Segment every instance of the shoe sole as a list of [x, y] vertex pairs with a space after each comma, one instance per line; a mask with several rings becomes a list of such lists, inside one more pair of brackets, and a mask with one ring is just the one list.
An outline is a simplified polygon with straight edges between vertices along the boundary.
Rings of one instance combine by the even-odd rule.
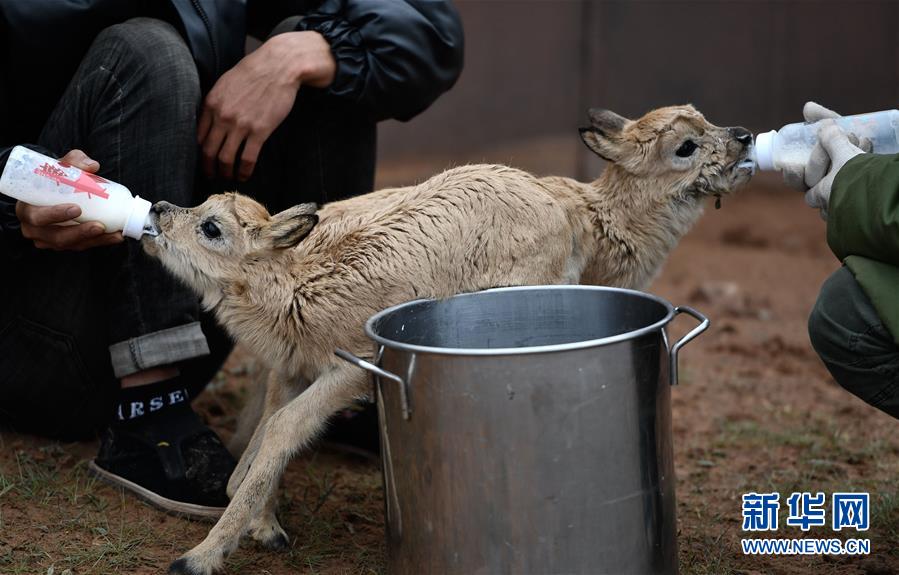
[[95, 461], [91, 461], [88, 466], [91, 474], [112, 486], [120, 487], [129, 491], [153, 506], [163, 511], [171, 514], [204, 520], [217, 520], [227, 508], [206, 506], [181, 502], [166, 498], [131, 481], [106, 470], [97, 465]]

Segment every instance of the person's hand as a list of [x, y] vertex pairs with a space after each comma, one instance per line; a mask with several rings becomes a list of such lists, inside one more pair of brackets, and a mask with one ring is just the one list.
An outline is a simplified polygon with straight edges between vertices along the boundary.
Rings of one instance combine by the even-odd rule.
[[[858, 138], [853, 142], [847, 134], [837, 126], [833, 119], [822, 121], [818, 131], [818, 142], [826, 158], [826, 162], [817, 162], [813, 167], [811, 159], [806, 170], [806, 181], [813, 181], [817, 176], [817, 180], [805, 195], [806, 203], [811, 207], [820, 209], [822, 218], [826, 219], [832, 184], [837, 174], [848, 161], [858, 155], [865, 153], [858, 145]], [[825, 166], [829, 163], [829, 171], [824, 172], [825, 168], [821, 170], [821, 176], [811, 172], [812, 168], [817, 171], [821, 165]]]
[[[81, 214], [81, 208], [76, 204], [63, 204], [45, 207], [32, 205], [20, 201], [16, 202], [16, 214], [21, 224], [21, 230], [24, 237], [33, 241], [35, 246], [42, 249], [81, 251], [90, 248], [123, 242], [122, 233], [105, 233], [105, 227], [100, 222], [91, 222], [62, 226], [56, 224], [70, 221]], [[93, 160], [80, 150], [75, 149], [66, 154], [60, 161], [91, 173], [96, 173], [99, 168], [99, 163]]]
[[336, 63], [327, 41], [318, 32], [291, 32], [274, 36], [244, 58], [218, 80], [206, 98], [198, 126], [198, 140], [202, 148], [203, 169], [208, 177], [221, 176], [229, 179], [235, 177], [242, 181], [248, 179], [253, 172], [263, 144], [288, 115], [293, 107], [298, 90], [302, 84], [323, 88], [330, 85], [336, 72]]
[[[800, 191], [805, 192], [815, 184], [809, 185], [805, 183], [807, 167], [819, 167], [823, 155], [824, 167], [826, 169], [827, 156], [818, 142], [813, 150], [810, 160], [806, 166], [788, 166], [783, 169], [783, 180], [789, 186]], [[803, 117], [807, 123], [815, 123], [822, 120], [840, 118], [840, 114], [821, 105], [810, 101], [805, 104], [803, 108]]]
[[[803, 166], [787, 166], [783, 172], [783, 180], [789, 186], [800, 191], [805, 192], [816, 185], [826, 175], [830, 160], [819, 139], [811, 153], [808, 162]], [[803, 117], [807, 123], [814, 123], [824, 120], [841, 118], [840, 114], [815, 102], [809, 101], [803, 106]], [[850, 141], [866, 152], [870, 152], [872, 148], [870, 140], [864, 138], [860, 141], [855, 134], [849, 134]]]

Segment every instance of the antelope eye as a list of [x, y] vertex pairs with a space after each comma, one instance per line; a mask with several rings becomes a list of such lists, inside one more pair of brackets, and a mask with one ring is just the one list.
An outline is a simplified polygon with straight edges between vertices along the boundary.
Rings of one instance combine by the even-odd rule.
[[675, 152], [678, 157], [686, 158], [692, 155], [698, 147], [696, 143], [691, 140], [686, 140]]
[[212, 239], [217, 238], [221, 236], [221, 231], [219, 227], [211, 220], [207, 220], [201, 224], [201, 229], [203, 233], [207, 238]]

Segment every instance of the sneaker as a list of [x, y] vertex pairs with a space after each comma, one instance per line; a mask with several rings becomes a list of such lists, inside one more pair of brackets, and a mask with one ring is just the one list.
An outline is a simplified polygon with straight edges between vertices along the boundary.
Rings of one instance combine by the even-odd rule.
[[105, 482], [124, 488], [163, 511], [199, 519], [215, 519], [221, 516], [229, 501], [226, 491], [229, 478], [236, 465], [236, 461], [213, 431], [204, 425], [190, 408], [182, 410], [172, 410], [123, 425], [119, 424], [112, 425], [103, 433], [98, 456], [89, 465], [90, 471]]

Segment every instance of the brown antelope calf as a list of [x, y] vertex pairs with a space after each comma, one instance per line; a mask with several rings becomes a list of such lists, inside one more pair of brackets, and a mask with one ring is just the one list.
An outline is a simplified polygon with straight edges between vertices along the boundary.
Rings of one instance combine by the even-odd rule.
[[154, 206], [160, 236], [143, 240], [145, 249], [196, 290], [224, 327], [271, 368], [263, 416], [229, 483], [230, 505], [203, 542], [172, 564], [171, 573], [207, 574], [217, 570], [245, 533], [274, 548], [287, 542], [274, 514], [275, 489], [288, 460], [318, 435], [330, 416], [368, 393], [367, 373], [334, 357], [336, 347], [370, 359], [373, 347], [362, 332], [365, 319], [382, 309], [415, 298], [438, 298], [497, 286], [582, 283], [645, 289], [671, 250], [701, 214], [705, 198], [725, 194], [751, 177], [750, 134], [746, 129], [715, 127], [690, 105], [658, 109], [633, 122], [609, 111], [590, 110], [591, 127], [580, 130], [586, 145], [611, 163], [597, 180], [588, 184], [561, 177], [540, 178], [519, 170], [497, 165], [471, 165], [449, 170], [416, 186], [383, 190], [321, 207], [304, 204], [272, 216], [257, 202], [237, 194], [215, 195], [196, 208], [186, 209], [163, 203]]

